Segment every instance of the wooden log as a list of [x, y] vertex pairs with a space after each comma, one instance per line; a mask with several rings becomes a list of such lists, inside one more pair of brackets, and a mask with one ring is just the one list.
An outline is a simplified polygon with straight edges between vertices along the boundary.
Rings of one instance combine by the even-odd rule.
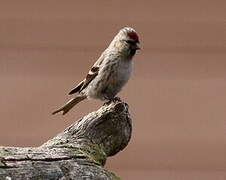
[[121, 101], [117, 101], [107, 105], [103, 105], [100, 109], [85, 116], [71, 125], [62, 132], [39, 147], [20, 148], [18, 147], [0, 147], [0, 179], [9, 180], [18, 180], [35, 179], [54, 180], [58, 179], [63, 180], [73, 179], [78, 180], [115, 180], [120, 178], [103, 168], [108, 157], [114, 155], [126, 147], [131, 137], [132, 126], [127, 104]]

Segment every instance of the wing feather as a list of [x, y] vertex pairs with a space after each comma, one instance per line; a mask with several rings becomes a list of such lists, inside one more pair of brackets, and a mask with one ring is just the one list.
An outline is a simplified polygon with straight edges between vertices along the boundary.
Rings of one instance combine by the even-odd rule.
[[100, 67], [100, 66], [102, 63], [105, 57], [104, 53], [102, 53], [102, 55], [100, 57], [96, 62], [88, 73], [85, 79], [82, 81], [74, 88], [69, 92], [69, 95], [71, 95], [75, 93], [79, 93], [86, 88], [89, 84], [98, 74]]
[[79, 92], [84, 83], [84, 80], [80, 82], [76, 87], [71, 90], [68, 94], [71, 95], [75, 93]]

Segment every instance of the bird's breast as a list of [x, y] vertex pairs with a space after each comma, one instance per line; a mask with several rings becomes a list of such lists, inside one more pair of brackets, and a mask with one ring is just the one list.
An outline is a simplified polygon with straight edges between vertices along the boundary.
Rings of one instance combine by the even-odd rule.
[[113, 68], [111, 72], [112, 73], [109, 73], [107, 77], [108, 77], [106, 82], [106, 86], [107, 92], [109, 96], [113, 96], [114, 97], [122, 88], [128, 81], [131, 75], [132, 69], [132, 61], [126, 62], [121, 61], [116, 65], [111, 68]]
[[132, 61], [122, 59], [124, 60], [117, 59], [117, 61], [109, 61], [104, 64], [101, 68], [99, 73], [97, 76], [90, 84], [87, 88], [86, 92], [88, 96], [88, 97], [92, 98], [101, 99], [103, 100], [107, 98], [110, 99], [116, 96], [116, 95], [128, 81], [131, 75], [132, 69]]

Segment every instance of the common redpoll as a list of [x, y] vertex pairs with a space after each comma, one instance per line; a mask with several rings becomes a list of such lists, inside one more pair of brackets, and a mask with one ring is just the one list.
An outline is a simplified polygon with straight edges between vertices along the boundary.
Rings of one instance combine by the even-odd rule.
[[133, 66], [132, 59], [138, 49], [140, 49], [138, 45], [139, 41], [139, 37], [134, 29], [129, 27], [124, 27], [126, 28], [121, 29], [118, 33], [114, 38], [107, 49], [103, 52], [99, 58], [93, 66], [84, 80], [80, 82], [77, 86], [70, 91], [69, 94], [70, 95], [77, 93], [76, 96], [69, 101], [62, 107], [52, 113], [55, 114], [62, 111], [63, 116], [74, 106], [81, 101], [87, 99], [95, 99], [113, 101], [116, 95], [128, 81], [131, 75], [132, 67]]

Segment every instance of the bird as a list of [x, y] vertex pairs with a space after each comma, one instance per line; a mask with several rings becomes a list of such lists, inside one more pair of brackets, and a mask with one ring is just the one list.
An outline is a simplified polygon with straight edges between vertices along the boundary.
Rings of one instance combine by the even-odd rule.
[[86, 99], [96, 99], [109, 102], [114, 101], [118, 92], [120, 92], [123, 87], [128, 81], [131, 76], [132, 71], [133, 67], [133, 63], [132, 59], [136, 53], [136, 51], [140, 49], [140, 43], [138, 34], [133, 28], [129, 27], [125, 27], [120, 29], [107, 48], [106, 48], [92, 67], [85, 78], [72, 89], [69, 93], [69, 95], [76, 95], [71, 99], [64, 105], [52, 113], [53, 115], [57, 113], [62, 112], [62, 116], [63, 115], [70, 111], [75, 105], [82, 101]]

